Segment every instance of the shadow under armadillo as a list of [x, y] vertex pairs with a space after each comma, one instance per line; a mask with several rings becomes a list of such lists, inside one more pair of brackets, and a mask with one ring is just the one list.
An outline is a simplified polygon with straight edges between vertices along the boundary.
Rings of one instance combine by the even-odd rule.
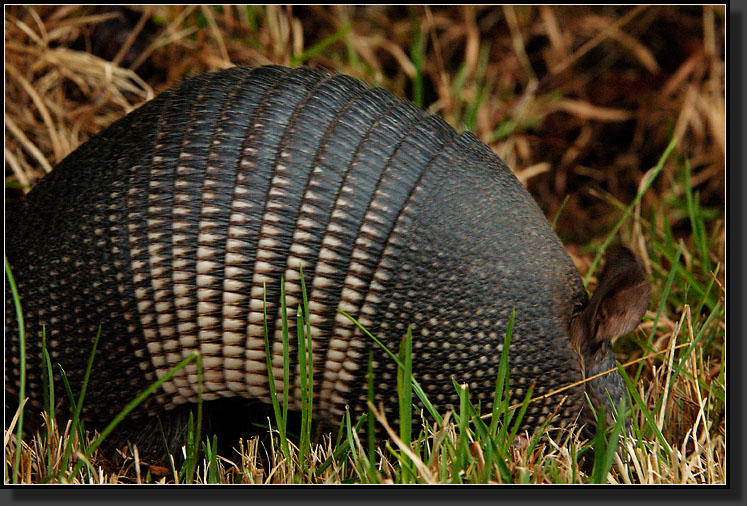
[[[271, 448], [269, 426], [275, 431], [277, 427], [272, 406], [255, 400], [240, 398], [223, 398], [203, 402], [200, 432], [200, 445], [216, 437], [218, 454], [237, 463], [240, 438], [245, 442], [254, 437], [260, 437], [260, 445], [264, 445], [265, 450], [258, 452], [260, 459], [264, 461]], [[191, 404], [180, 406], [156, 416], [131, 419], [126, 419], [102, 442], [102, 450], [107, 457], [126, 446], [137, 446], [139, 455], [151, 460], [167, 463], [167, 455], [173, 456], [177, 469], [184, 460], [186, 447], [189, 436], [190, 416], [192, 416], [192, 427], [197, 428], [197, 406]], [[288, 411], [287, 432], [289, 439], [297, 441], [301, 426], [301, 418], [299, 413]]]

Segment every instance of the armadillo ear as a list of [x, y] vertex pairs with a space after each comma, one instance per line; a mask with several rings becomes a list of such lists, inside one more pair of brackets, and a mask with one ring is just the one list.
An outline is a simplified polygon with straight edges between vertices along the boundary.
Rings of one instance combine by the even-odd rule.
[[590, 336], [593, 341], [597, 343], [632, 332], [638, 325], [649, 304], [650, 296], [650, 289], [646, 279], [643, 267], [635, 255], [627, 248], [623, 246], [615, 246], [609, 250], [605, 258], [605, 266], [600, 276], [598, 285], [584, 315], [587, 322], [591, 323]]

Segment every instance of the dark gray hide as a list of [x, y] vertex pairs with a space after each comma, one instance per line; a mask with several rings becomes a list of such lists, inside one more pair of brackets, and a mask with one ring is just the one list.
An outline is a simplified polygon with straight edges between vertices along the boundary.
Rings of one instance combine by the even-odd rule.
[[[108, 420], [136, 395], [194, 350], [203, 356], [206, 400], [232, 396], [269, 402], [263, 335], [263, 286], [266, 292], [275, 379], [283, 378], [279, 315], [280, 278], [284, 275], [292, 323], [301, 292], [298, 270], [302, 265], [310, 299], [315, 371], [315, 417], [337, 421], [348, 404], [356, 414], [365, 408], [366, 361], [373, 349], [377, 401], [396, 409], [396, 365], [336, 309], [346, 310], [394, 351], [409, 324], [413, 329], [414, 375], [439, 410], [458, 402], [451, 379], [469, 384], [473, 401], [490, 408], [508, 316], [515, 308], [516, 320], [510, 351], [512, 402], [520, 402], [531, 384], [541, 396], [615, 364], [608, 340], [636, 327], [648, 301], [648, 289], [637, 261], [631, 254], [601, 277], [604, 290], [590, 305], [577, 270], [536, 203], [503, 162], [470, 132], [459, 134], [445, 122], [378, 88], [369, 88], [348, 76], [270, 66], [258, 68], [236, 68], [195, 78], [165, 92], [94, 137], [65, 159], [29, 193], [19, 213], [7, 220], [6, 251], [19, 288], [26, 319], [29, 371], [27, 391], [33, 406], [41, 404], [41, 329], [44, 324], [53, 362], [62, 364], [74, 389], [79, 388], [98, 325], [103, 328], [84, 408], [89, 420]], [[586, 406], [585, 391], [598, 403], [607, 384], [615, 400], [624, 394], [616, 372], [587, 386], [581, 385], [531, 404], [523, 422], [532, 430], [567, 397], [558, 412], [557, 425], [572, 423]], [[197, 400], [196, 368], [182, 370], [134, 414], [136, 422]], [[17, 396], [19, 351], [13, 306], [6, 302], [6, 391]], [[622, 324], [612, 322], [628, 299], [634, 301]], [[294, 373], [290, 395], [296, 408], [299, 401], [298, 380]]]

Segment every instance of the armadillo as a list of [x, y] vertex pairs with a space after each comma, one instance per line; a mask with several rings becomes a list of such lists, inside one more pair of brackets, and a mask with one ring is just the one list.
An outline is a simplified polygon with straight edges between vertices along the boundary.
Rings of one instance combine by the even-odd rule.
[[[473, 401], [490, 410], [508, 319], [516, 311], [509, 354], [511, 399], [519, 403], [532, 385], [535, 397], [573, 386], [530, 404], [522, 423], [530, 430], [552, 415], [557, 426], [590, 421], [587, 397], [602, 406], [626, 395], [617, 371], [584, 383], [580, 380], [615, 366], [609, 340], [635, 329], [647, 307], [649, 290], [640, 261], [624, 246], [609, 254], [596, 293], [590, 301], [576, 267], [535, 201], [500, 158], [470, 132], [459, 133], [442, 120], [381, 89], [369, 87], [355, 79], [308, 68], [238, 67], [193, 78], [157, 96], [81, 145], [33, 188], [7, 223], [6, 251], [26, 318], [29, 405], [41, 405], [41, 338], [43, 325], [51, 360], [62, 365], [72, 386], [80, 386], [96, 332], [102, 329], [83, 410], [88, 420], [108, 420], [139, 393], [195, 350], [201, 354], [204, 379], [202, 399], [234, 398], [270, 402], [264, 340], [266, 310], [275, 386], [283, 396], [280, 301], [281, 278], [292, 316], [301, 299], [300, 267], [307, 287], [314, 363], [314, 417], [337, 421], [347, 407], [358, 414], [366, 408], [367, 360], [372, 350], [376, 398], [395, 413], [397, 366], [341, 309], [395, 351], [409, 326], [413, 337], [413, 375], [437, 410], [459, 404], [453, 380], [467, 384]], [[190, 363], [131, 415], [136, 424], [197, 402], [197, 367]], [[18, 398], [19, 344], [15, 313], [6, 281], [6, 392]], [[298, 409], [300, 397], [297, 362], [292, 348], [288, 401]]]

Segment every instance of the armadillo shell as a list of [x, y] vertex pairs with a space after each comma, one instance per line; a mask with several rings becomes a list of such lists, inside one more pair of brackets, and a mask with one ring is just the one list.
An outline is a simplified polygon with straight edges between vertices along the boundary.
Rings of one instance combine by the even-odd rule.
[[[354, 317], [394, 352], [409, 325], [413, 332], [413, 373], [437, 409], [459, 404], [452, 380], [469, 385], [473, 402], [491, 407], [504, 335], [512, 309], [516, 314], [509, 356], [513, 403], [522, 401], [530, 385], [537, 396], [583, 379], [579, 361], [568, 340], [569, 319], [588, 300], [578, 272], [536, 203], [503, 162], [470, 132], [459, 134], [442, 120], [378, 88], [369, 88], [348, 76], [270, 66], [258, 68], [236, 68], [197, 77], [165, 92], [89, 140], [67, 157], [28, 194], [19, 213], [9, 218], [5, 249], [17, 283], [26, 320], [29, 372], [26, 391], [35, 406], [42, 402], [41, 339], [43, 328], [52, 361], [61, 364], [74, 391], [78, 393], [97, 331], [101, 333], [86, 396], [84, 412], [90, 419], [109, 419], [146, 387], [195, 350], [202, 356], [204, 399], [239, 396], [270, 402], [264, 344], [265, 310], [277, 390], [282, 394], [281, 279], [285, 282], [291, 336], [295, 336], [296, 309], [302, 297], [300, 266], [308, 295], [313, 343], [315, 415], [338, 421], [347, 404], [355, 413], [365, 409], [368, 355], [373, 350], [376, 399], [396, 410], [396, 364], [337, 308]], [[166, 382], [134, 415], [155, 414], [198, 399], [197, 369], [193, 363]], [[573, 419], [584, 403], [582, 386], [531, 404], [523, 422], [533, 428], [556, 408], [561, 397], [568, 396], [558, 414], [560, 424]], [[6, 389], [18, 396], [19, 344], [13, 304], [6, 303]], [[291, 399], [297, 406], [299, 395], [295, 340], [291, 339]]]

